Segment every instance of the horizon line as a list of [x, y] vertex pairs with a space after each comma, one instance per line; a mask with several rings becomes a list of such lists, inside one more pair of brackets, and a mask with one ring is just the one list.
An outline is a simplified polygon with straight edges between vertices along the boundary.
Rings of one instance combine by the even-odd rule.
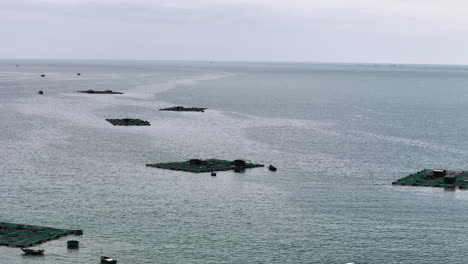
[[82, 62], [86, 61], [90, 61], [129, 62], [203, 62], [216, 63], [214, 62], [223, 63], [266, 63], [299, 64], [339, 64], [376, 65], [417, 65], [424, 66], [422, 65], [431, 66], [468, 66], [468, 64], [454, 63], [421, 63], [399, 62], [364, 62], [342, 61], [343, 62], [335, 61], [299, 61], [271, 60], [212, 60], [190, 59], [124, 59], [102, 58], [32, 58], [0, 58], [0, 61], [19, 61], [23, 60], [40, 61], [78, 61]]

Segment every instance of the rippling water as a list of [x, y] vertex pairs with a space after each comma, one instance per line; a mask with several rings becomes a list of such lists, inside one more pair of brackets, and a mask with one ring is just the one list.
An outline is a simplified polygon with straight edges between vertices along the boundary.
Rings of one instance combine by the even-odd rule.
[[[42, 257], [24, 257], [18, 249], [0, 247], [0, 263], [97, 263], [100, 255], [108, 255], [126, 263], [344, 263], [465, 263], [468, 234], [466, 226], [468, 191], [392, 186], [391, 182], [412, 172], [425, 168], [468, 169], [468, 68], [458, 66], [290, 64], [177, 62], [21, 61], [1, 61], [0, 66], [0, 181], [0, 221], [85, 230], [78, 251], [67, 251], [66, 242], [71, 236], [43, 244], [46, 254]], [[220, 172], [217, 177], [145, 167], [145, 163], [186, 160], [192, 158], [242, 158], [279, 167], [275, 174], [263, 168], [249, 170], [244, 173]], [[104, 118], [144, 118], [152, 123], [152, 127], [113, 127]], [[159, 108], [174, 105], [201, 106], [210, 108], [204, 113], [183, 113], [159, 112]], [[123, 91], [125, 95], [92, 95], [75, 93], [86, 89]]]

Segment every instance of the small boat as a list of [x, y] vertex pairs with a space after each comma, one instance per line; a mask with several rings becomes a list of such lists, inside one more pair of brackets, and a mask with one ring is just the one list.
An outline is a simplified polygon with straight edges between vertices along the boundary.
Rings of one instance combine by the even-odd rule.
[[80, 74], [82, 73], [77, 73], [78, 76], [82, 75]]
[[41, 89], [38, 93], [38, 94], [43, 95], [44, 94], [42, 90]]
[[216, 176], [216, 172], [211, 172], [211, 176]]
[[269, 165], [268, 169], [271, 171], [277, 171], [277, 168], [272, 165]]
[[34, 250], [36, 249], [31, 249], [21, 248], [22, 251], [27, 255], [43, 255], [44, 250], [38, 250], [40, 249]]
[[117, 262], [117, 260], [104, 256], [99, 257], [101, 258], [101, 263], [110, 264], [116, 264]]
[[43, 74], [42, 73], [41, 77], [45, 77], [47, 75]]

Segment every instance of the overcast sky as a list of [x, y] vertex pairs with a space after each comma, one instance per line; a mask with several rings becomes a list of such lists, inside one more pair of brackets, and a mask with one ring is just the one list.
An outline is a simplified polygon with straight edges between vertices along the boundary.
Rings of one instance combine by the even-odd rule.
[[407, 63], [468, 64], [468, 0], [463, 0], [0, 0], [0, 58], [105, 59], [196, 60], [288, 61], [325, 62], [374, 62]]

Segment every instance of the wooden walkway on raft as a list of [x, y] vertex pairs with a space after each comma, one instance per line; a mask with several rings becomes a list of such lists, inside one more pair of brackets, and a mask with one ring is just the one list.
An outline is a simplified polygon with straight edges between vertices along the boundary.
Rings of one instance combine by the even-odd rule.
[[82, 230], [77, 230], [59, 229], [55, 228], [38, 226], [28, 225], [0, 222], [0, 245], [4, 246], [13, 247], [19, 247], [23, 248], [37, 245], [69, 235], [82, 235]]

